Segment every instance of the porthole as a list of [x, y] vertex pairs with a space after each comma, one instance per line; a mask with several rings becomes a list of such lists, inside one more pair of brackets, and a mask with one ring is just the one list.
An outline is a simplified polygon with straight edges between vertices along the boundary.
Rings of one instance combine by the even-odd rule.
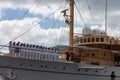
[[67, 67], [63, 67], [63, 70], [67, 69], [65, 68]]
[[43, 67], [43, 65], [39, 66], [42, 67]]
[[106, 56], [105, 52], [104, 55], [105, 56]]
[[95, 53], [92, 53], [92, 56], [95, 57]]
[[99, 72], [97, 70], [94, 72]]
[[86, 68], [85, 72], [89, 71], [87, 70]]
[[104, 71], [105, 74], [107, 71]]
[[18, 65], [22, 65], [24, 64], [20, 64]]
[[45, 66], [46, 69], [48, 66]]
[[32, 66], [34, 65], [29, 65]]
[[57, 67], [54, 67], [55, 70]]
[[79, 72], [81, 69], [78, 69]]

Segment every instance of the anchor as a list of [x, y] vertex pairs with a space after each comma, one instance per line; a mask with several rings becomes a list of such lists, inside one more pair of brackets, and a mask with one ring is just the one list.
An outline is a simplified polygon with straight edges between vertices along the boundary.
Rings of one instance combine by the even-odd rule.
[[18, 75], [16, 75], [12, 72], [10, 73], [6, 73], [6, 78], [9, 80], [15, 80], [17, 76]]

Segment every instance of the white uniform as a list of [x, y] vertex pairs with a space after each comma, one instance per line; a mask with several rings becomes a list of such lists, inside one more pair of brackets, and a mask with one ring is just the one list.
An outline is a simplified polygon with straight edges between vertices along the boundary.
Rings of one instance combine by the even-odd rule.
[[14, 58], [15, 56], [15, 42], [13, 42], [12, 46], [11, 44], [11, 49], [12, 53], [11, 53]]
[[30, 54], [29, 55], [31, 60], [32, 58], [32, 54], [33, 54], [32, 50], [33, 52], [32, 45], [30, 45], [30, 49], [29, 50]]
[[35, 54], [36, 52], [35, 58], [36, 60], [40, 60], [39, 57], [39, 47], [40, 46], [36, 47], [36, 51]]
[[25, 50], [26, 52], [25, 48], [25, 44], [23, 44], [22, 49], [22, 58], [25, 58], [26, 57]]
[[39, 58], [37, 59], [42, 60], [42, 56], [41, 58], [42, 54], [42, 47], [39, 47]]
[[29, 59], [29, 44], [26, 44], [25, 48], [26, 50], [26, 59]]
[[58, 49], [56, 52], [56, 61], [59, 61], [59, 57], [60, 51]]
[[44, 60], [47, 60], [47, 48], [45, 48], [44, 51]]
[[30, 45], [27, 47], [28, 59], [32, 59], [32, 54], [31, 45]]
[[31, 59], [34, 59], [35, 51], [35, 47], [36, 46], [32, 45], [31, 50]]
[[15, 47], [15, 51], [16, 57], [20, 57], [20, 43], [17, 43]]
[[12, 55], [12, 46], [11, 48], [12, 44], [12, 41], [10, 41], [9, 44], [9, 51], [11, 57]]
[[28, 47], [27, 49], [27, 44], [24, 44], [24, 58], [27, 59], [28, 59], [28, 55], [27, 51]]

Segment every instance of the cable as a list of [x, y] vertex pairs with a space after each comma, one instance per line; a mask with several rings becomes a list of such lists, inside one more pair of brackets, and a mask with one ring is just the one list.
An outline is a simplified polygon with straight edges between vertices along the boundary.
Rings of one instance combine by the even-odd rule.
[[[64, 4], [54, 12], [53, 13], [53, 14], [57, 12], [58, 10], [64, 6], [66, 6], [67, 2], [64, 3], [66, 4]], [[43, 41], [41, 45], [45, 45], [43, 44], [45, 43], [48, 41], [48, 37], [47, 39]], [[57, 20], [52, 28], [56, 27], [56, 23], [57, 25], [58, 20]], [[59, 19], [59, 18], [61, 14], [60, 14], [57, 19]], [[50, 33], [51, 33], [51, 31], [47, 32]]]
[[[19, 33], [20, 35], [20, 33], [25, 26], [25, 23], [23, 26], [16, 35], [16, 37]], [[34, 8], [32, 7], [34, 6], [36, 5], [32, 5], [32, 6], [30, 9]], [[41, 2], [39, 1], [37, 5], [36, 6]], [[32, 12], [30, 15], [31, 18], [32, 14]], [[37, 0], [36, 0], [36, 4], [37, 2]]]
[[[20, 17], [16, 23], [12, 25], [14, 26], [10, 28], [6, 31], [6, 32], [1, 35], [3, 36], [0, 36], [0, 43], [3, 39], [1, 38], [5, 36], [3, 35], [6, 35], [11, 29], [12, 28], [16, 26], [19, 22], [19, 20], [23, 18], [29, 11], [30, 10], [26, 10], [23, 14], [21, 17], [20, 15]], [[31, 8], [32, 8], [34, 4], [30, 7]], [[36, 2], [38, 0], [34, 1]]]
[[85, 26], [85, 22], [78, 8], [76, 4], [76, 0], [75, 1], [74, 3], [77, 10], [82, 21]]
[[91, 12], [91, 8], [88, 0], [87, 1], [88, 8], [90, 16], [90, 17], [93, 23], [94, 23], [93, 16], [92, 18]]

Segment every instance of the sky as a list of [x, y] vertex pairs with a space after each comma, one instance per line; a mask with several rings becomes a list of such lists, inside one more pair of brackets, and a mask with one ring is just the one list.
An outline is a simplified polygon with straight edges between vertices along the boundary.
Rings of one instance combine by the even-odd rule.
[[[23, 43], [48, 46], [63, 45], [68, 45], [69, 41], [69, 25], [66, 24], [64, 20], [63, 14], [61, 12], [62, 10], [69, 9], [69, 0], [0, 0], [0, 45], [8, 45], [9, 41], [14, 41], [18, 42], [18, 41]], [[75, 6], [74, 29], [74, 33], [79, 33], [81, 34], [83, 28], [85, 27], [89, 27], [92, 29], [99, 29], [104, 31], [105, 29], [105, 5], [106, 0], [75, 0]], [[107, 0], [107, 24], [107, 33], [109, 36], [113, 36], [118, 37], [120, 36], [120, 7], [120, 0]], [[68, 13], [69, 16], [69, 10], [67, 13]], [[82, 17], [79, 16], [81, 15]]]

